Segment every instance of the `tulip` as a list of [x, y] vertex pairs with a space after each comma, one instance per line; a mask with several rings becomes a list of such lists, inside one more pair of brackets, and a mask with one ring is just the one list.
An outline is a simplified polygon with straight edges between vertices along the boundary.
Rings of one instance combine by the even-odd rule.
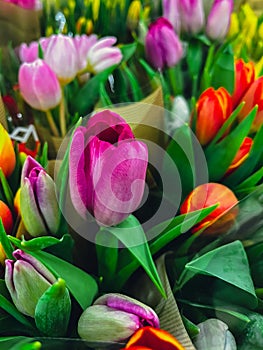
[[37, 0], [6, 0], [4, 1], [9, 2], [15, 5], [28, 10], [40, 10], [42, 8], [42, 4], [41, 1]]
[[39, 45], [40, 45], [43, 52], [44, 53], [47, 47], [49, 42], [49, 38], [48, 38], [42, 37], [44, 38], [40, 38], [39, 42], [34, 41], [32, 42], [28, 45], [26, 43], [22, 43], [19, 48], [18, 54], [21, 61], [22, 62], [26, 62], [30, 63], [35, 61], [39, 56]]
[[49, 66], [41, 59], [38, 59], [31, 63], [24, 63], [20, 66], [18, 80], [21, 94], [24, 99], [30, 106], [34, 108], [42, 111], [46, 111], [55, 107], [59, 104], [62, 95], [60, 86], [57, 78], [55, 74]]
[[151, 24], [150, 23], [149, 29], [146, 36], [145, 43], [146, 56], [148, 60], [154, 68], [163, 70], [166, 67], [172, 67], [178, 63], [183, 56], [183, 49], [182, 44], [177, 35], [174, 31], [172, 24], [166, 19], [161, 17]]
[[234, 159], [231, 164], [227, 170], [226, 175], [228, 175], [230, 174], [243, 164], [249, 155], [249, 153], [253, 145], [253, 139], [252, 139], [249, 137], [245, 137]]
[[14, 199], [14, 208], [17, 215], [20, 215], [21, 214], [20, 205], [20, 200], [21, 188], [19, 188], [16, 193]]
[[163, 0], [162, 4], [163, 6], [163, 17], [167, 19], [173, 26], [176, 33], [179, 34], [181, 25], [180, 14], [179, 1], [177, 0]]
[[256, 116], [254, 120], [251, 128], [251, 132], [255, 132], [256, 131], [260, 128], [263, 123], [263, 77], [259, 78], [253, 82], [245, 94], [240, 100], [245, 102], [244, 106], [240, 112], [238, 117], [239, 121], [243, 120], [249, 113], [253, 108], [253, 107], [257, 105], [258, 107]]
[[120, 63], [122, 59], [122, 54], [120, 49], [116, 47], [111, 47], [116, 43], [117, 39], [114, 37], [104, 37], [97, 41], [90, 49], [88, 53], [87, 59], [88, 65], [87, 65], [89, 73], [97, 74], [109, 67], [116, 65]]
[[133, 335], [128, 342], [125, 349], [138, 350], [142, 350], [146, 349], [153, 350], [186, 350], [183, 346], [178, 340], [165, 330], [157, 329], [150, 326], [140, 328], [137, 332], [133, 334]]
[[180, 0], [179, 2], [179, 6], [181, 23], [181, 27], [183, 31], [188, 33], [195, 34], [199, 32], [203, 29], [205, 20], [203, 4], [202, 0]]
[[253, 62], [249, 61], [251, 62], [246, 63], [241, 59], [237, 59], [235, 62], [235, 88], [234, 92], [232, 96], [233, 107], [235, 108], [238, 104], [242, 96], [244, 95], [255, 79], [255, 70]]
[[140, 13], [142, 8], [140, 0], [133, 0], [130, 5], [128, 10], [127, 19], [127, 25], [130, 30], [135, 30], [138, 26], [139, 21], [140, 17]]
[[56, 280], [55, 278], [46, 267], [35, 258], [21, 250], [18, 249], [12, 253], [16, 261], [7, 259], [5, 262], [6, 266], [5, 275], [5, 281], [13, 302], [19, 311], [24, 314], [29, 316], [34, 317], [36, 305], [39, 299], [43, 294]]
[[75, 47], [74, 43], [73, 38], [62, 34], [52, 35], [49, 41], [44, 57], [46, 62], [51, 68], [55, 73], [61, 84], [65, 85], [72, 81], [75, 78], [78, 71], [78, 53]]
[[11, 234], [13, 226], [13, 219], [11, 211], [7, 205], [2, 201], [0, 199], [0, 221], [1, 219], [5, 230], [7, 234]]
[[97, 35], [92, 35], [88, 36], [84, 34], [82, 35], [77, 35], [73, 38], [75, 47], [78, 53], [78, 64], [77, 62], [78, 68], [78, 72], [86, 68], [88, 63], [87, 61], [88, 57], [88, 53], [90, 49], [97, 41]]
[[1, 168], [3, 172], [5, 176], [5, 177], [9, 177], [12, 173], [15, 167], [16, 162], [16, 158], [13, 145], [11, 140], [7, 132], [1, 123], [0, 124], [0, 170]]
[[214, 88], [210, 87], [202, 93], [197, 102], [196, 107], [197, 112], [196, 127], [196, 135], [201, 145], [205, 145], [212, 141], [224, 123], [230, 115], [232, 111], [232, 104], [231, 97], [227, 91], [222, 87], [216, 90]]
[[218, 205], [215, 210], [193, 228], [193, 232], [197, 231], [213, 224], [216, 222], [216, 225], [214, 225], [209, 229], [205, 230], [206, 233], [220, 233], [225, 231], [233, 224], [234, 220], [237, 215], [238, 211], [237, 207], [230, 211], [238, 202], [238, 201], [234, 193], [227, 187], [221, 184], [217, 183], [207, 183], [198, 186], [189, 194], [182, 204], [180, 210], [181, 214], [185, 214], [211, 206], [216, 204]]
[[128, 338], [138, 329], [146, 325], [150, 325], [159, 328], [159, 319], [155, 312], [148, 306], [130, 297], [120, 294], [106, 294], [95, 301], [93, 305], [87, 308], [82, 314], [78, 323], [78, 332], [81, 338], [93, 342], [93, 341], [110, 342], [121, 341]]
[[78, 127], [73, 136], [69, 156], [69, 184], [70, 194], [73, 205], [78, 213], [84, 218], [87, 216], [87, 210], [91, 213], [100, 225], [109, 226], [116, 225], [122, 221], [137, 208], [141, 201], [144, 190], [144, 182], [147, 168], [148, 154], [147, 148], [145, 144], [135, 140], [131, 128], [119, 115], [108, 110], [97, 113], [89, 120], [86, 127]]
[[213, 40], [217, 40], [219, 41], [223, 40], [226, 36], [228, 32], [228, 30], [230, 26], [231, 14], [233, 10], [233, 0], [215, 0], [213, 4], [212, 8], [207, 18], [206, 31], [207, 36]]
[[49, 233], [56, 234], [60, 223], [60, 213], [57, 201], [54, 181], [52, 179], [46, 172], [39, 163], [30, 156], [28, 156], [23, 166], [21, 178], [21, 185], [20, 204], [21, 216], [25, 226], [30, 235], [35, 237], [36, 236], [44, 235]]

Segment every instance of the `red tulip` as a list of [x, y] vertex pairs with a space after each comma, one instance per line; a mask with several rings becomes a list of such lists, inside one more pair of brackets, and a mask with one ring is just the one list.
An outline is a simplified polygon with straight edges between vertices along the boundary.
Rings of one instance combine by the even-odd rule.
[[242, 58], [235, 60], [235, 89], [232, 98], [233, 107], [235, 108], [239, 103], [241, 98], [246, 92], [253, 82], [255, 78], [255, 70], [253, 62], [251, 62], [245, 63]]
[[0, 218], [2, 219], [3, 225], [7, 234], [11, 234], [12, 229], [13, 225], [13, 219], [12, 214], [9, 208], [4, 202], [0, 200]]
[[210, 214], [193, 228], [193, 233], [201, 229], [211, 225], [216, 222], [216, 225], [214, 225], [210, 228], [205, 230], [206, 233], [222, 233], [226, 231], [232, 224], [238, 212], [238, 208], [236, 207], [230, 211], [238, 202], [238, 201], [234, 193], [227, 187], [221, 184], [217, 183], [207, 183], [199, 186], [194, 189], [188, 196], [183, 203], [180, 210], [181, 214], [185, 214], [208, 207], [213, 205], [218, 204], [217, 208]]
[[178, 340], [166, 331], [165, 330], [157, 329], [149, 326], [141, 328], [135, 332], [126, 345], [125, 349], [142, 350], [185, 350], [185, 349]]
[[228, 169], [226, 173], [226, 175], [228, 175], [230, 174], [240, 166], [247, 158], [252, 147], [253, 143], [253, 139], [252, 139], [249, 137], [245, 137], [234, 159]]
[[219, 130], [230, 115], [232, 111], [232, 103], [230, 94], [222, 87], [216, 90], [214, 88], [210, 87], [202, 93], [197, 102], [196, 107], [197, 112], [196, 127], [196, 135], [199, 141], [203, 145], [208, 144], [216, 135]]
[[245, 104], [239, 114], [239, 121], [243, 120], [249, 113], [253, 108], [256, 104], [258, 107], [257, 113], [251, 128], [251, 132], [255, 132], [256, 131], [260, 128], [263, 123], [263, 76], [261, 76], [261, 77], [254, 81], [249, 88], [241, 100], [245, 102]]

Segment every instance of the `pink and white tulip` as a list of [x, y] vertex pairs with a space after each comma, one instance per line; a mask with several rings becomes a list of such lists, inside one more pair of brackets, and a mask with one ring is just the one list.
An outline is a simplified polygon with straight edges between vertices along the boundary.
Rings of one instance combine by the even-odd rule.
[[227, 34], [230, 24], [231, 15], [233, 8], [233, 4], [234, 6], [233, 0], [215, 0], [208, 16], [206, 28], [206, 33], [209, 38], [220, 41], [224, 39]]
[[87, 63], [88, 55], [89, 51], [94, 44], [98, 41], [97, 36], [98, 35], [93, 34], [89, 36], [85, 34], [81, 35], [77, 35], [73, 38], [75, 47], [77, 51], [78, 55], [78, 71], [84, 70], [87, 66], [88, 62]]
[[31, 42], [30, 44], [22, 43], [19, 48], [18, 54], [21, 61], [22, 62], [27, 62], [29, 63], [35, 61], [38, 57], [38, 51], [39, 45], [40, 43], [43, 52], [45, 52], [49, 42], [49, 38], [43, 37], [44, 38], [40, 38], [39, 42], [35, 41]]
[[201, 0], [180, 0], [179, 2], [179, 6], [181, 22], [181, 27], [182, 31], [193, 34], [195, 34], [199, 32], [203, 29], [205, 21], [205, 17], [203, 5], [203, 1]]
[[163, 0], [162, 4], [163, 6], [163, 17], [165, 18], [173, 25], [174, 29], [178, 35], [180, 33], [181, 23], [180, 15], [179, 0]]

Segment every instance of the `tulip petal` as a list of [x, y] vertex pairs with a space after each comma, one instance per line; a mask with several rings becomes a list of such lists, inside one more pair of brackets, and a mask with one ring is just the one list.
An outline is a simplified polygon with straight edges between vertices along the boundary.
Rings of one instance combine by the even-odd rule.
[[21, 186], [23, 186], [25, 182], [25, 178], [27, 178], [30, 176], [30, 172], [35, 168], [39, 169], [43, 169], [42, 167], [33, 157], [29, 156], [28, 156], [25, 161], [22, 169], [21, 178]]
[[15, 167], [16, 159], [13, 145], [11, 140], [7, 132], [4, 128], [2, 124], [0, 122], [0, 167], [6, 177], [9, 177], [12, 173]]

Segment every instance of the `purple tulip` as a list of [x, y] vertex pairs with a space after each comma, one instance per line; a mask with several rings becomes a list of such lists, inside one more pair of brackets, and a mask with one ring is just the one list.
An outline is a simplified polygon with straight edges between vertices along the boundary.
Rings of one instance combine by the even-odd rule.
[[38, 42], [34, 41], [29, 44], [29, 45], [25, 43], [22, 43], [19, 48], [18, 54], [21, 61], [22, 62], [26, 62], [30, 63], [34, 61], [38, 58], [38, 48], [39, 44], [40, 44], [43, 51], [44, 53], [46, 49], [49, 42], [49, 38], [43, 37], [44, 38], [40, 38], [39, 43]]
[[181, 22], [180, 17], [179, 4], [180, 0], [163, 0], [162, 5], [163, 3], [163, 17], [165, 18], [173, 25], [174, 29], [178, 35], [180, 32]]
[[94, 73], [92, 74], [97, 74], [107, 68], [120, 63], [122, 59], [122, 55], [121, 50], [117, 47], [111, 47], [116, 43], [117, 39], [114, 37], [104, 37], [99, 40], [89, 49], [87, 57], [87, 65], [89, 72]]
[[90, 49], [97, 41], [97, 35], [93, 34], [89, 36], [85, 34], [81, 35], [77, 35], [73, 38], [74, 42], [74, 44], [78, 53], [78, 71], [80, 71], [86, 68], [88, 63], [88, 54]]
[[179, 1], [179, 5], [181, 20], [181, 27], [183, 31], [188, 33], [195, 34], [199, 32], [203, 29], [205, 20], [204, 10], [203, 5], [203, 1], [201, 0], [181, 0]]
[[149, 29], [146, 36], [145, 46], [146, 54], [148, 61], [157, 69], [162, 69], [166, 67], [171, 67], [175, 65], [179, 62], [183, 55], [183, 49], [182, 44], [179, 39], [177, 35], [174, 31], [172, 24], [167, 20], [165, 18], [161, 17], [151, 24], [150, 23]]
[[55, 107], [59, 104], [62, 96], [61, 89], [60, 85], [57, 78], [55, 74], [49, 66], [41, 59], [38, 59], [31, 63], [24, 63], [20, 66], [18, 78], [19, 86], [21, 94], [24, 99], [30, 106], [34, 108], [42, 111], [46, 111]]
[[69, 162], [69, 181], [71, 200], [77, 212], [83, 217], [87, 217], [88, 210], [100, 225], [109, 226], [116, 225], [122, 221], [139, 206], [144, 192], [144, 184], [148, 159], [148, 152], [145, 144], [135, 140], [131, 128], [119, 115], [108, 110], [105, 110], [94, 115], [88, 122], [87, 127], [78, 127], [74, 133], [70, 149]]
[[124, 295], [110, 293], [112, 294], [107, 294], [97, 299], [94, 304], [86, 309], [81, 316], [78, 323], [78, 332], [81, 338], [93, 342], [99, 341], [104, 342], [115, 342], [124, 340], [128, 338], [137, 330], [145, 326], [151, 326], [155, 328], [159, 328], [159, 319], [153, 309], [146, 305], [134, 299]]
[[39, 299], [43, 294], [56, 280], [56, 279], [46, 267], [35, 258], [21, 250], [18, 249], [12, 253], [16, 261], [7, 259], [5, 262], [6, 266], [5, 273], [5, 281], [13, 302], [19, 311], [24, 314], [29, 316], [34, 317], [36, 305]]
[[28, 156], [23, 166], [21, 178], [21, 189], [20, 204], [21, 216], [27, 231], [28, 231], [31, 236], [38, 236], [50, 233], [54, 234], [57, 233], [60, 221], [60, 213], [57, 201], [54, 181], [53, 180], [36, 160], [30, 156]]
[[208, 16], [206, 28], [206, 33], [209, 38], [220, 41], [224, 39], [228, 32], [229, 26], [230, 24], [231, 14], [233, 10], [233, 0], [215, 0], [211, 10]]
[[78, 71], [78, 54], [74, 44], [73, 38], [66, 35], [59, 34], [57, 35], [52, 35], [49, 40], [49, 43], [45, 51], [44, 59], [56, 74], [61, 84], [65, 85], [74, 79]]

